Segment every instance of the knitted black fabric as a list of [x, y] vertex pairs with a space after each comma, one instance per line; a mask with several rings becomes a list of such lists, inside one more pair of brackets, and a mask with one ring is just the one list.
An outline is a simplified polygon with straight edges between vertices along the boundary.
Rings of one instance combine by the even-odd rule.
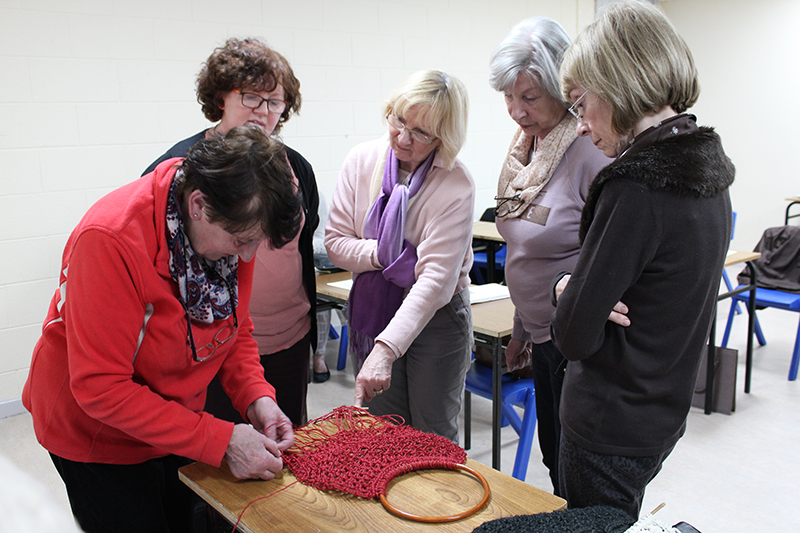
[[596, 506], [585, 508], [571, 509], [531, 515], [523, 515], [498, 519], [486, 522], [473, 530], [473, 533], [617, 533], [622, 533], [636, 522], [625, 512], [619, 509], [608, 506]]

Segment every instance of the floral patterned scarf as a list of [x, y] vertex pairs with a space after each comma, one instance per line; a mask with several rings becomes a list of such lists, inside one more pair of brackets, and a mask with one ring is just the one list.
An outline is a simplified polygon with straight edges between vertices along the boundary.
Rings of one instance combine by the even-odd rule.
[[181, 303], [192, 321], [211, 324], [215, 320], [227, 319], [232, 314], [232, 306], [238, 303], [238, 255], [224, 257], [212, 262], [197, 255], [193, 250], [190, 242], [185, 233], [177, 190], [184, 179], [180, 169], [176, 174], [170, 189], [166, 212], [166, 220], [167, 224], [166, 235], [170, 254], [169, 267], [172, 279], [176, 281], [179, 287]]

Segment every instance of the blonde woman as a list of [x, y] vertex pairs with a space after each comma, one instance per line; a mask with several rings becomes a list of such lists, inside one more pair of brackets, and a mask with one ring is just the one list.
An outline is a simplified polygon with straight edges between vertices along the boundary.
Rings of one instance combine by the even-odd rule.
[[355, 147], [344, 162], [334, 194], [326, 231], [326, 246], [331, 262], [354, 273], [354, 283], [348, 306], [351, 348], [358, 370], [355, 389], [355, 404], [368, 406], [371, 414], [399, 414], [412, 426], [457, 441], [458, 421], [466, 373], [470, 360], [472, 336], [468, 286], [472, 257], [471, 245], [475, 186], [467, 168], [456, 157], [465, 140], [467, 121], [467, 94], [462, 82], [444, 72], [432, 70], [415, 73], [392, 93], [383, 109], [389, 132], [381, 138]]
[[694, 116], [686, 113], [699, 97], [697, 73], [688, 47], [659, 9], [637, 2], [612, 4], [599, 19], [579, 36], [564, 58], [561, 73], [562, 94], [574, 104], [570, 109], [578, 120], [578, 132], [615, 160], [599, 173], [589, 189], [580, 229], [582, 248], [573, 275], [553, 278], [558, 303], [552, 322], [553, 341], [568, 360], [561, 403], [562, 434], [559, 455], [560, 489], [571, 508], [606, 504], [623, 509], [637, 519], [645, 489], [684, 432], [701, 357], [710, 327], [731, 230], [731, 208], [728, 190], [734, 178], [734, 168], [722, 148], [720, 138], [711, 128], [699, 127]]

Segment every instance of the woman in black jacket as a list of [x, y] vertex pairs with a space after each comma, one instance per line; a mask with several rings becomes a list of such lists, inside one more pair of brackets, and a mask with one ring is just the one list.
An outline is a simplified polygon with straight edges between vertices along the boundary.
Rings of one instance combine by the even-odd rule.
[[567, 360], [560, 414], [562, 429], [559, 465], [561, 492], [572, 508], [604, 504], [621, 508], [637, 519], [645, 489], [684, 432], [702, 352], [707, 339], [731, 231], [731, 209], [728, 189], [734, 178], [734, 167], [724, 152], [718, 135], [710, 128], [697, 126], [695, 117], [684, 112], [698, 100], [699, 88], [695, 66], [686, 44], [659, 10], [638, 2], [614, 4], [580, 36], [566, 54], [561, 71], [562, 93], [574, 104], [570, 109], [579, 121], [578, 132], [616, 160], [600, 172], [590, 187], [580, 226], [582, 249], [572, 276], [558, 275], [552, 282], [557, 305], [551, 324], [553, 340]]
[[[295, 150], [284, 145], [284, 152], [302, 196], [305, 220], [298, 237], [281, 250], [274, 250], [264, 243], [257, 252], [250, 312], [255, 328], [253, 336], [258, 343], [266, 379], [275, 387], [278, 405], [295, 425], [305, 424], [310, 352], [316, 344], [316, 288], [313, 258], [313, 234], [318, 224], [318, 191], [313, 170], [309, 162]], [[197, 98], [207, 119], [216, 125], [178, 143], [150, 165], [145, 174], [167, 159], [184, 156], [193, 145], [202, 139], [220, 135], [237, 126], [248, 125], [261, 129], [273, 137], [277, 136], [282, 126], [301, 106], [300, 84], [286, 59], [259, 40], [232, 38], [214, 51], [204, 64], [197, 78]], [[215, 377], [208, 390], [206, 410], [215, 416], [235, 422], [243, 421]]]

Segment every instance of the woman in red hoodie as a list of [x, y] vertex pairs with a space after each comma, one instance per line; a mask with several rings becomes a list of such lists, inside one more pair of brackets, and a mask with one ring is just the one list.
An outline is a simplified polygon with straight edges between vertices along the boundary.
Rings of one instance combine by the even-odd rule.
[[[153, 172], [105, 196], [90, 209], [69, 238], [63, 256], [59, 283], [37, 344], [23, 395], [24, 406], [31, 412], [38, 441], [48, 450], [66, 486], [73, 513], [84, 531], [189, 531], [191, 496], [178, 480], [177, 469], [192, 459], [219, 466], [224, 459], [236, 477], [271, 479], [282, 467], [281, 452], [293, 444], [292, 425], [275, 403], [274, 389], [264, 378], [248, 312], [255, 251], [264, 239], [277, 249], [293, 239], [300, 227], [302, 211], [280, 146], [256, 128], [242, 127], [199, 143], [184, 159], [165, 160]], [[237, 409], [249, 423], [234, 425], [203, 412], [207, 385], [217, 373]]]

